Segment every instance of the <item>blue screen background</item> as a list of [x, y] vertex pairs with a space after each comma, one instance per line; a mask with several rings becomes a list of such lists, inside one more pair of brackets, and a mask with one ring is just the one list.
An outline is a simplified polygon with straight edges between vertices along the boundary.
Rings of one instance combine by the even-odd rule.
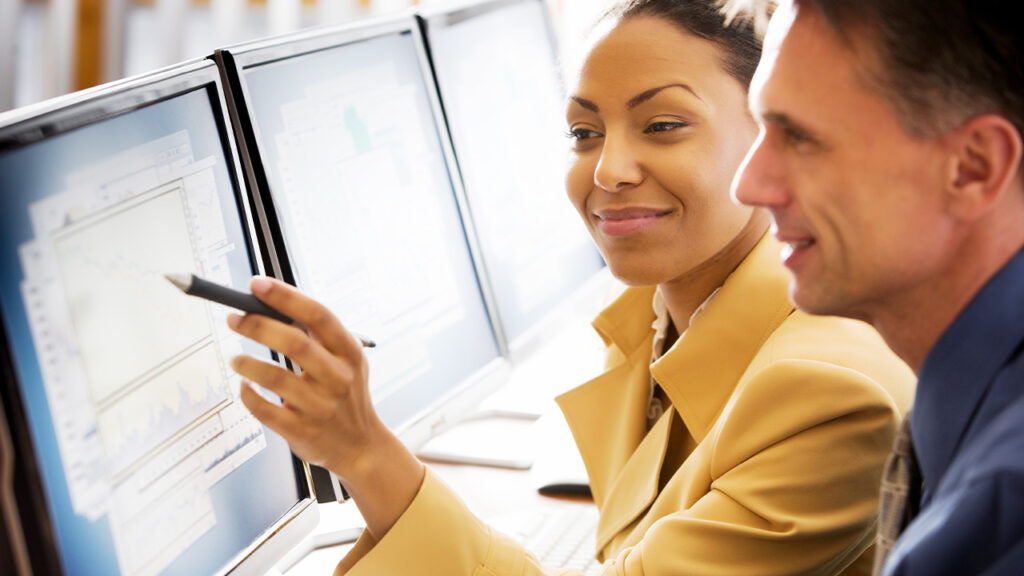
[[[424, 331], [415, 335], [428, 349], [430, 368], [382, 399], [375, 399], [375, 407], [384, 422], [392, 428], [400, 428], [431, 407], [500, 354], [480, 288], [462, 224], [449, 170], [444, 159], [439, 122], [434, 113], [414, 37], [408, 32], [397, 32], [246, 69], [244, 79], [254, 120], [261, 138], [260, 144], [275, 205], [281, 214], [292, 200], [286, 193], [282, 175], [277, 168], [283, 160], [276, 143], [276, 136], [288, 130], [282, 112], [285, 104], [302, 98], [308, 88], [330, 77], [348, 77], [372, 90], [372, 68], [381, 63], [390, 63], [402, 85], [415, 87], [415, 124], [403, 126], [395, 138], [401, 139], [404, 134], [423, 136], [430, 144], [430, 153], [416, 160], [430, 163], [440, 177], [438, 181], [420, 183], [416, 193], [436, 194], [443, 222], [423, 224], [443, 230], [446, 256], [450, 258], [456, 279], [455, 285], [465, 314], [459, 320], [433, 333]], [[343, 268], [349, 260], [361, 258], [359, 254], [347, 254], [344, 231], [333, 231], [338, 251], [332, 261], [316, 262], [314, 266]], [[364, 219], [365, 225], [386, 229], [392, 222]], [[286, 242], [294, 235], [285, 218], [281, 224]], [[301, 284], [302, 270], [295, 270], [299, 288], [308, 289]], [[408, 286], [403, 288], [415, 292], [419, 287]], [[434, 234], [426, 228], [422, 234]]]
[[[249, 245], [238, 209], [237, 184], [231, 175], [213, 105], [219, 105], [211, 87], [199, 89], [8, 152], [0, 154], [0, 300], [5, 333], [13, 358], [15, 374], [24, 402], [63, 567], [67, 574], [119, 574], [113, 541], [106, 515], [93, 523], [73, 511], [20, 287], [23, 277], [17, 247], [33, 237], [28, 215], [29, 204], [64, 190], [66, 175], [139, 145], [187, 129], [196, 159], [212, 156], [216, 159], [215, 175], [225, 227], [236, 248], [229, 256], [233, 285], [243, 288], [256, 269], [245, 246]], [[188, 575], [215, 573], [280, 518], [300, 500], [288, 444], [267, 429], [267, 447], [213, 487], [211, 493], [218, 524], [181, 555], [162, 573]], [[266, 350], [250, 345], [245, 352], [270, 357]]]

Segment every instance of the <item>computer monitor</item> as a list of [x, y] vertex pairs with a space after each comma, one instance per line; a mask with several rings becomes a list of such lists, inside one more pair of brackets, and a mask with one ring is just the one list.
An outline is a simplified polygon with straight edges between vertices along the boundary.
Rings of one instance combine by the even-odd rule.
[[227, 367], [230, 357], [243, 352], [272, 361], [271, 351], [230, 333], [225, 322], [226, 308], [184, 295], [163, 277], [167, 272], [191, 272], [240, 289], [263, 269], [216, 65], [208, 61], [191, 62], [0, 116], [0, 368], [2, 375], [0, 526], [19, 574], [262, 574], [316, 526], [318, 515], [305, 466], [294, 457], [284, 440], [255, 421], [238, 399], [240, 378]]
[[604, 262], [565, 193], [564, 184], [568, 145], [565, 135], [564, 98], [547, 8], [543, 0], [490, 0], [422, 10], [420, 16], [458, 164], [480, 238], [484, 260], [491, 279], [504, 332], [514, 352], [535, 336], [539, 326], [573, 293], [603, 269]]
[[259, 209], [272, 270], [326, 305], [349, 328], [370, 337], [378, 345], [367, 351], [371, 397], [382, 420], [413, 449], [500, 385], [505, 368], [501, 344], [495, 334], [486, 276], [476, 274], [478, 260], [472, 223], [467, 219], [450, 152], [415, 16], [402, 14], [221, 49], [214, 54], [233, 93], [232, 101], [253, 187], [260, 197]]

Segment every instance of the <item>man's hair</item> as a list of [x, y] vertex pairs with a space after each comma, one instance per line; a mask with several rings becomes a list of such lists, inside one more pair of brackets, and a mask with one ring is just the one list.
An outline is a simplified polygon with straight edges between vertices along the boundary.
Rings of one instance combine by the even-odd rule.
[[721, 0], [626, 0], [615, 5], [602, 16], [601, 20], [623, 21], [640, 16], [659, 18], [676, 26], [683, 31], [714, 44], [721, 52], [723, 70], [740, 82], [744, 89], [748, 88], [760, 58], [762, 45], [762, 27], [756, 26], [754, 21], [745, 17], [731, 18], [721, 11]]
[[[1024, 135], [1024, 31], [1016, 14], [1017, 3], [1009, 0], [792, 0], [797, 7], [809, 7], [819, 12], [845, 42], [866, 41], [877, 64], [867, 71], [879, 92], [894, 108], [908, 130], [920, 136], [937, 136], [975, 116], [990, 113], [998, 114], [1012, 122], [1020, 133]], [[726, 0], [726, 13], [759, 14], [773, 4], [774, 0]]]

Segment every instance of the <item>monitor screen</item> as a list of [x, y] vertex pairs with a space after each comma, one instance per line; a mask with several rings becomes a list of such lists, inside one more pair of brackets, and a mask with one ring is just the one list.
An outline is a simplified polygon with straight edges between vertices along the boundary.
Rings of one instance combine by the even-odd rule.
[[540, 321], [603, 267], [603, 262], [581, 220], [567, 198], [563, 187], [569, 141], [565, 138], [564, 99], [545, 4], [542, 0], [499, 0], [475, 4], [437, 13], [424, 12], [424, 29], [450, 133], [500, 315], [505, 334], [513, 347]]
[[[229, 572], [261, 546], [283, 534], [287, 523], [315, 525], [316, 510], [309, 497], [308, 477], [283, 440], [256, 421], [238, 400], [240, 378], [227, 367], [231, 356], [244, 352], [271, 360], [271, 352], [231, 333], [224, 322], [229, 309], [184, 295], [163, 277], [166, 272], [189, 272], [242, 289], [259, 268], [245, 196], [240, 192], [240, 171], [214, 64], [196, 62], [97, 90], [36, 112], [0, 120], [0, 313], [11, 380], [4, 389], [4, 410], [20, 407], [28, 437], [19, 439], [19, 449], [30, 453], [28, 468], [37, 467], [46, 530], [53, 539], [60, 571], [67, 574], [211, 574]], [[22, 515], [34, 513], [29, 504], [19, 500]]]
[[477, 278], [472, 233], [463, 226], [463, 210], [449, 166], [451, 154], [439, 132], [440, 116], [415, 18], [409, 16], [302, 35], [260, 46], [221, 50], [217, 55], [234, 74], [241, 99], [235, 96], [258, 187], [263, 194], [264, 216], [274, 221], [267, 231], [279, 245], [274, 252], [284, 277], [331, 309], [348, 328], [374, 339], [376, 347], [367, 351], [371, 395], [382, 420], [397, 432], [424, 418], [442, 401], [488, 379], [479, 377], [502, 359], [486, 300], [486, 289]]

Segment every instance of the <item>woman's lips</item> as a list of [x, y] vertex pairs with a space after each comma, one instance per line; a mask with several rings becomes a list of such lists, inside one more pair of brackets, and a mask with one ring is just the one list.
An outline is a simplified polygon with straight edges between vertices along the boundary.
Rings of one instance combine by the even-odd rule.
[[602, 234], [615, 237], [633, 234], [644, 231], [656, 225], [659, 220], [671, 211], [667, 210], [641, 207], [627, 207], [629, 208], [606, 209], [593, 212], [598, 220], [598, 227]]

